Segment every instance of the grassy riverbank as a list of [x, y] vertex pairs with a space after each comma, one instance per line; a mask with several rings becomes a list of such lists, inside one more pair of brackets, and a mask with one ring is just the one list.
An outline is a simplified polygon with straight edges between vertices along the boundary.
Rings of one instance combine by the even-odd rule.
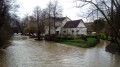
[[61, 44], [62, 42], [62, 44], [73, 45], [74, 46], [86, 48], [93, 47], [96, 45], [97, 45], [98, 42], [97, 41], [95, 38], [87, 38], [87, 41], [85, 41], [81, 39], [68, 40], [62, 40]]

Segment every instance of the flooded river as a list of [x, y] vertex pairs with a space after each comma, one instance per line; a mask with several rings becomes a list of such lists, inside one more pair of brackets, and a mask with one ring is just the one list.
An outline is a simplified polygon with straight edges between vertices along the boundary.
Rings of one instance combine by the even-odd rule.
[[120, 56], [112, 54], [109, 53], [105, 51], [105, 47], [107, 44], [107, 42], [103, 41], [95, 47], [91, 48], [79, 48], [74, 46], [70, 46], [58, 43], [46, 41], [36, 41], [33, 39], [29, 39], [28, 37], [22, 36], [14, 36], [12, 41], [11, 42], [11, 46], [5, 49], [1, 49], [0, 52], [0, 67], [120, 67]]

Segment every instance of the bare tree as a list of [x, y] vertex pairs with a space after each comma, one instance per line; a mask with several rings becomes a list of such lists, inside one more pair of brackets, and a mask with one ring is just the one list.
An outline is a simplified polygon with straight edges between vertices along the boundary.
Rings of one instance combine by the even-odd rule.
[[54, 2], [50, 1], [48, 4], [47, 9], [48, 18], [49, 28], [49, 34], [52, 34], [50, 32], [52, 27], [52, 30], [54, 27], [54, 32], [55, 34], [55, 29], [56, 17], [60, 17], [62, 14], [62, 7], [60, 6], [59, 5], [57, 0], [52, 1]]
[[100, 34], [99, 33], [103, 30], [105, 26], [105, 22], [104, 19], [97, 19], [97, 21], [96, 19], [92, 25], [93, 30], [96, 32], [96, 37], [99, 42], [100, 42]]
[[60, 6], [59, 5], [57, 0], [54, 0], [52, 3], [52, 8], [53, 20], [54, 30], [54, 32], [56, 27], [55, 26], [56, 21], [56, 17], [58, 17], [62, 15], [62, 7]]
[[38, 7], [35, 7], [34, 11], [34, 15], [35, 21], [37, 25], [37, 35], [39, 41], [40, 39], [40, 35], [41, 33], [40, 28], [40, 24], [41, 12], [42, 12], [40, 7], [36, 6]]
[[[94, 6], [95, 8], [96, 9], [101, 13], [103, 17], [104, 17], [111, 28], [111, 29], [115, 35], [116, 38], [115, 38], [118, 44], [119, 44], [117, 39], [119, 39], [120, 41], [120, 36], [118, 32], [120, 28], [117, 26], [114, 25], [120, 25], [119, 22], [116, 22], [114, 16], [115, 18], [117, 14], [117, 18], [118, 16], [120, 19], [120, 14], [119, 16], [120, 12], [120, 9], [119, 11], [120, 7], [120, 1], [118, 0], [110, 0], [112, 1], [108, 0], [76, 0], [76, 2], [84, 2], [84, 4], [79, 6], [80, 7], [82, 7], [86, 5], [86, 4], [90, 4]], [[120, 21], [119, 20], [119, 19], [116, 18], [116, 20]]]
[[41, 37], [41, 33], [42, 35], [45, 31], [45, 24], [46, 14], [46, 10], [41, 10], [41, 8], [40, 7], [36, 7], [34, 10], [34, 15], [33, 13], [35, 20], [35, 21], [37, 25], [37, 33], [38, 39], [39, 41]]
[[0, 0], [0, 42], [1, 42], [0, 46], [6, 46], [1, 44], [3, 44], [7, 42], [9, 42], [7, 41], [11, 38], [12, 34], [12, 31], [10, 23], [11, 25], [11, 18], [12, 16], [10, 15], [13, 15], [12, 11], [14, 10], [13, 7], [16, 7], [12, 5], [16, 3], [12, 3], [14, 2], [10, 0]]
[[49, 36], [51, 33], [50, 34], [51, 29], [51, 20], [50, 22], [51, 16], [52, 8], [52, 4], [53, 3], [49, 2], [47, 8], [48, 12], [47, 10], [48, 15], [48, 19], [49, 27]]

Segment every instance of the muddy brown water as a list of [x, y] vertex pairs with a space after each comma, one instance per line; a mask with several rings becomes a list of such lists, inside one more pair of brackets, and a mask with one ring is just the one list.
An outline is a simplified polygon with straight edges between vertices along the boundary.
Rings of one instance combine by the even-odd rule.
[[6, 49], [1, 49], [0, 52], [0, 67], [120, 67], [120, 56], [118, 55], [112, 54], [105, 51], [105, 47], [108, 43], [109, 42], [103, 41], [95, 47], [91, 48], [81, 48], [73, 46], [70, 46], [63, 44], [53, 42], [45, 41], [46, 40], [40, 41], [36, 41], [25, 36], [15, 35], [13, 38], [13, 40], [11, 42], [12, 45], [10, 46]]

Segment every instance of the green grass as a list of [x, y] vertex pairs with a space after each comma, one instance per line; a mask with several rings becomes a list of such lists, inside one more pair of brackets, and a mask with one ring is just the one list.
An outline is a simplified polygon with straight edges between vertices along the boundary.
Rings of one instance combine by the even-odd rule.
[[81, 39], [69, 40], [63, 40], [61, 43], [69, 45], [73, 45], [74, 46], [86, 48], [93, 47], [98, 43], [96, 39], [94, 38], [87, 38], [88, 41], [85, 41]]

